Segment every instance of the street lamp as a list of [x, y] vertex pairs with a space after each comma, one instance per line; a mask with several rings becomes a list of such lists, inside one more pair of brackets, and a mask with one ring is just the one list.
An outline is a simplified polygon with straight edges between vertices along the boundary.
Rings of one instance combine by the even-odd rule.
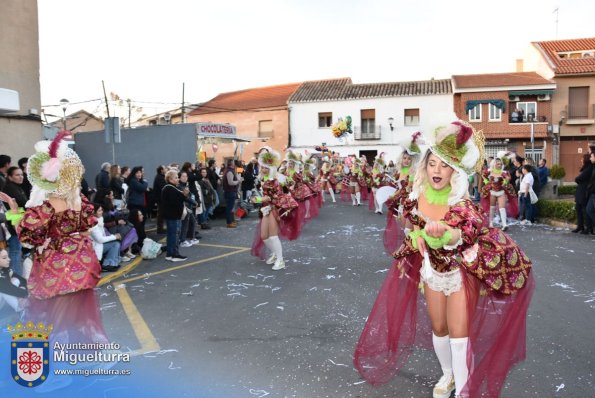
[[62, 106], [63, 114], [63, 130], [66, 130], [66, 110], [69, 104], [69, 100], [64, 98], [60, 100], [60, 105]]
[[171, 115], [168, 111], [167, 113], [165, 113], [163, 117], [166, 123], [166, 124], [170, 124], [171, 120]]
[[391, 131], [395, 130], [394, 129], [393, 125], [394, 121], [394, 118], [393, 117], [389, 117], [388, 120], [389, 126]]

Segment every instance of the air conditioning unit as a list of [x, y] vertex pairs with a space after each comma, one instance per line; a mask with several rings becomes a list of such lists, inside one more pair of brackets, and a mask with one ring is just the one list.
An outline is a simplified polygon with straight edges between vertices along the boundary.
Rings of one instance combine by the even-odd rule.
[[549, 94], [544, 94], [542, 95], [538, 95], [537, 98], [538, 101], [549, 101], [551, 98]]
[[520, 101], [520, 97], [518, 96], [510, 96], [509, 99], [510, 102], [516, 102]]

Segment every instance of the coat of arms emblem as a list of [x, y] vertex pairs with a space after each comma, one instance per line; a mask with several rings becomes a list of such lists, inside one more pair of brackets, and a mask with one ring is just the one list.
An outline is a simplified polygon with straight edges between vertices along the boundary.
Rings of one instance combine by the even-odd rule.
[[49, 347], [49, 335], [53, 329], [53, 325], [46, 325], [41, 322], [36, 325], [30, 321], [24, 325], [19, 322], [13, 327], [9, 325], [7, 330], [12, 334], [11, 347], [11, 372], [13, 380], [19, 384], [26, 387], [36, 387], [45, 381], [49, 374], [49, 364], [50, 360]]

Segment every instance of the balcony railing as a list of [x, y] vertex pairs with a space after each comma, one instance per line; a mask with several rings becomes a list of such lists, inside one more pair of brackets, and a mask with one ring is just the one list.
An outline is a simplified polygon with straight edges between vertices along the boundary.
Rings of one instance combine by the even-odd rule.
[[354, 129], [355, 140], [381, 140], [381, 126], [367, 127], [362, 129], [361, 126], [355, 126]]

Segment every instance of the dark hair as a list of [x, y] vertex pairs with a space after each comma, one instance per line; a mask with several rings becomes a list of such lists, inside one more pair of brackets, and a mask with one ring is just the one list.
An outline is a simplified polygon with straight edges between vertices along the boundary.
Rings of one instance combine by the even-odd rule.
[[25, 163], [29, 162], [27, 157], [23, 157], [18, 160], [18, 165], [22, 170], [24, 167]]
[[517, 162], [522, 164], [525, 159], [518, 155], [517, 156], [516, 154], [515, 159]]
[[233, 159], [229, 159], [226, 163], [226, 164], [228, 168], [233, 166], [235, 165], [235, 161]]
[[0, 155], [0, 168], [2, 168], [11, 163], [11, 157], [7, 155]]
[[544, 165], [547, 164], [547, 160], [543, 158], [539, 160], [542, 160], [544, 163]]
[[14, 172], [18, 170], [19, 171], [21, 171], [20, 167], [12, 166], [7, 169], [7, 176], [11, 177]]
[[191, 170], [192, 166], [193, 165], [189, 162], [185, 162], [182, 166], [181, 171], [185, 172], [189, 174]]
[[[164, 170], [164, 169], [163, 165], [159, 165], [161, 166], [158, 166], [156, 170], [157, 174], [161, 174]], [[134, 174], [136, 173], [132, 173], [130, 174]]]
[[125, 166], [121, 167], [121, 172], [120, 174], [122, 175], [126, 173], [126, 170], [127, 172], [130, 168], [128, 166]]
[[208, 162], [208, 166], [211, 167], [214, 163], [215, 165], [215, 161], [214, 159], [210, 159]]
[[522, 169], [524, 169], [529, 173], [531, 173], [532, 167], [531, 165], [526, 164], [522, 166]]
[[132, 169], [132, 170], [126, 181], [127, 181], [128, 186], [132, 178], [136, 178], [135, 176], [138, 171], [142, 171], [143, 170], [143, 166], [134, 166]]

